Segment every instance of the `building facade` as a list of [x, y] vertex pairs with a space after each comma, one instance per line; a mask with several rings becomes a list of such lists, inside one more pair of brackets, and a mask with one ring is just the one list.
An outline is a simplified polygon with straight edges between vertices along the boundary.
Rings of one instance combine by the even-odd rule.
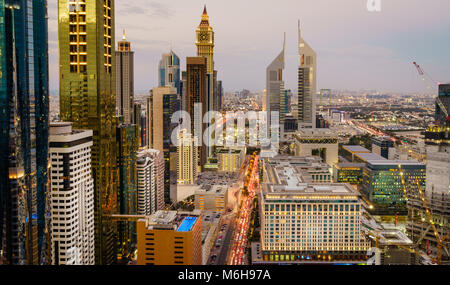
[[52, 265], [95, 265], [94, 215], [94, 183], [91, 173], [91, 152], [93, 132], [89, 130], [72, 130], [72, 123], [54, 123], [50, 124], [49, 150], [51, 169], [50, 181], [51, 239]]
[[134, 120], [134, 53], [131, 49], [131, 43], [125, 39], [125, 31], [122, 40], [118, 42], [118, 49], [115, 53], [116, 65], [116, 107], [118, 115], [123, 117], [123, 122], [127, 124], [135, 123]]
[[298, 68], [298, 120], [299, 128], [315, 128], [316, 120], [316, 98], [316, 92], [317, 56], [315, 52], [301, 36], [300, 21], [298, 24], [298, 49], [300, 57], [300, 65]]
[[326, 164], [327, 163], [331, 168], [338, 163], [338, 138], [336, 134], [334, 134], [327, 130], [323, 129], [301, 129], [295, 136], [295, 156], [320, 156]]
[[199, 139], [199, 161], [198, 159], [199, 166], [203, 168], [207, 160], [207, 152], [206, 145], [202, 142], [203, 134], [203, 130], [206, 129], [207, 125], [203, 123], [203, 117], [207, 110], [207, 87], [206, 83], [207, 79], [206, 75], [207, 65], [207, 61], [205, 57], [186, 57], [186, 107], [185, 111], [190, 115], [191, 123], [190, 122], [191, 129], [191, 133]]
[[115, 71], [114, 0], [79, 1], [71, 0], [59, 0], [58, 15], [60, 94], [60, 112], [62, 121], [74, 122], [73, 127], [77, 129], [89, 129], [93, 131], [92, 163], [92, 171], [95, 188], [95, 218], [96, 264], [106, 265], [116, 263], [116, 224], [104, 218], [108, 215], [118, 213], [117, 192], [117, 167], [116, 132], [117, 120], [115, 116], [116, 94]]
[[142, 215], [150, 215], [156, 212], [156, 211], [164, 209], [164, 160], [163, 153], [157, 150], [151, 149], [147, 149], [137, 152], [137, 214]]
[[[278, 55], [270, 64], [266, 69], [266, 104], [267, 118], [268, 126], [271, 126], [271, 112], [279, 112], [278, 122], [282, 124], [280, 116], [282, 116], [280, 110], [280, 106], [283, 100], [284, 96], [284, 89], [283, 72], [285, 65], [285, 42], [283, 42], [283, 49]], [[283, 122], [284, 125], [284, 119]]]
[[180, 66], [180, 60], [178, 56], [171, 50], [170, 52], [162, 55], [162, 58], [159, 63], [158, 70], [159, 70], [158, 77], [159, 87], [164, 87], [169, 86], [173, 87], [177, 89], [177, 94], [181, 95], [181, 89]]
[[[450, 187], [450, 127], [443, 125], [428, 128], [425, 133], [425, 139], [427, 156], [426, 167], [426, 176], [427, 180], [426, 185], [422, 190], [426, 201], [426, 206], [423, 202], [420, 195], [413, 196], [407, 201], [408, 211], [408, 221], [406, 227], [408, 233], [412, 240], [419, 245], [420, 248], [429, 251], [433, 257], [437, 255], [438, 244], [436, 234], [430, 225], [430, 218], [426, 212], [428, 207], [437, 233], [442, 239], [450, 233], [450, 195], [449, 191]], [[442, 248], [442, 264], [450, 264], [450, 257], [449, 252]], [[443, 244], [448, 248], [450, 245], [448, 239]]]
[[197, 163], [198, 155], [198, 149], [195, 145], [197, 138], [188, 133], [186, 129], [182, 129], [178, 135], [177, 158], [177, 185], [193, 185], [197, 178], [198, 170], [198, 161]]
[[202, 222], [200, 212], [196, 211], [192, 212], [158, 211], [153, 215], [137, 221], [138, 253], [137, 265], [202, 265]]
[[440, 84], [439, 87], [439, 93], [437, 98], [436, 99], [436, 111], [435, 115], [436, 123], [442, 125], [447, 123], [445, 122], [450, 122], [450, 116], [449, 118], [450, 108], [450, 83], [446, 83], [448, 84]]
[[394, 147], [394, 141], [389, 137], [383, 136], [381, 137], [376, 137], [372, 138], [372, 152], [383, 157], [387, 159], [389, 159], [389, 150]]
[[[366, 165], [363, 170], [363, 183], [361, 188], [361, 192], [374, 207], [369, 210], [372, 214], [381, 215], [407, 215], [406, 201], [410, 195], [418, 195], [416, 180], [417, 178], [422, 187], [425, 187], [426, 169], [425, 164], [413, 160], [405, 161], [381, 160], [367, 160]], [[403, 175], [405, 182], [406, 192], [402, 185], [401, 175]]]
[[47, 200], [48, 186], [48, 139], [49, 93], [48, 84], [47, 1], [3, 0], [0, 4], [0, 127], [0, 154], [2, 161], [0, 168], [0, 261], [4, 264], [23, 264], [36, 265], [49, 263], [48, 208]]

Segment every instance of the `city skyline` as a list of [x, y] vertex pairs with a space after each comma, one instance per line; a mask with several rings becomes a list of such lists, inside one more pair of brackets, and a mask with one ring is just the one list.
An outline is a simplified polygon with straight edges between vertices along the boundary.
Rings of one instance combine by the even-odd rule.
[[[297, 50], [297, 20], [300, 19], [304, 36], [318, 53], [318, 88], [359, 90], [364, 88], [396, 92], [431, 92], [417, 78], [412, 62], [417, 60], [434, 80], [445, 83], [450, 76], [450, 67], [440, 63], [450, 61], [450, 55], [446, 52], [450, 46], [450, 40], [440, 39], [440, 35], [449, 33], [450, 21], [445, 15], [450, 3], [438, 0], [428, 1], [426, 5], [420, 5], [419, 1], [384, 1], [381, 12], [368, 12], [364, 0], [350, 0], [344, 5], [330, 1], [281, 1], [276, 7], [269, 1], [258, 1], [258, 6], [252, 1], [240, 2], [228, 0], [226, 4], [207, 1], [135, 1], [131, 3], [121, 1], [116, 4], [116, 38], [120, 38], [124, 28], [136, 54], [136, 92], [149, 91], [157, 85], [157, 65], [162, 53], [168, 53], [171, 47], [182, 58], [181, 66], [185, 66], [185, 56], [195, 56], [195, 47], [191, 44], [205, 3], [216, 34], [215, 64], [226, 91], [246, 89], [263, 91], [264, 87], [265, 69], [283, 41], [283, 33], [286, 32], [286, 63], [285, 78], [286, 88], [296, 90], [298, 57]], [[50, 91], [58, 90], [57, 21], [56, 1], [49, 1], [49, 41]], [[258, 11], [271, 11], [279, 20], [268, 25], [263, 19], [272, 16]], [[335, 74], [340, 72], [343, 65], [348, 71], [338, 79]], [[239, 21], [232, 21], [228, 15], [233, 15]], [[430, 45], [439, 40], [441, 45]], [[240, 28], [245, 23], [245, 29]]]

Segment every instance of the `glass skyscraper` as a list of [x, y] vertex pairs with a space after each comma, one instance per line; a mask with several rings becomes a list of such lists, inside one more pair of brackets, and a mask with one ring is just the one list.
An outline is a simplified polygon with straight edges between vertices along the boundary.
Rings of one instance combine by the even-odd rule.
[[160, 60], [158, 70], [159, 68], [159, 87], [164, 87], [169, 86], [177, 88], [177, 93], [181, 96], [181, 91], [180, 68], [180, 59], [172, 50], [168, 53], [162, 55], [162, 59]]
[[107, 217], [118, 212], [118, 201], [117, 182], [118, 178], [116, 134], [117, 120], [115, 113], [116, 104], [114, 18], [114, 0], [59, 0], [59, 61], [60, 67], [60, 111], [62, 120], [72, 122], [75, 129], [93, 129], [92, 168], [95, 188], [94, 192], [95, 208], [95, 244], [96, 264], [106, 265], [115, 263], [117, 254], [116, 248], [117, 232], [117, 225]]
[[0, 165], [0, 257], [3, 264], [47, 264], [48, 219], [46, 197], [48, 182], [48, 126], [49, 104], [48, 81], [47, 7], [47, 0], [0, 0], [0, 154], [2, 163]]

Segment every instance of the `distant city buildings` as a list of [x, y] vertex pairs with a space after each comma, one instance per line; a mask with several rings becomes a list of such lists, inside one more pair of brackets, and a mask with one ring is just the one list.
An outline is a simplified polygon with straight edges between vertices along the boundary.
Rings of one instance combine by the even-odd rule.
[[169, 86], [173, 87], [177, 89], [177, 94], [181, 95], [181, 89], [180, 66], [180, 60], [178, 56], [170, 49], [170, 52], [162, 55], [162, 59], [160, 60], [158, 68], [159, 72], [158, 75], [158, 79], [159, 87], [165, 87]]
[[50, 193], [49, 191], [51, 226], [51, 259], [53, 265], [95, 265], [94, 219], [94, 183], [91, 174], [91, 152], [93, 132], [89, 130], [72, 130], [72, 123], [61, 122], [50, 124], [49, 151], [51, 167], [50, 178]]
[[245, 159], [245, 148], [241, 148], [243, 149], [221, 149], [217, 151], [218, 165], [218, 171], [231, 172], [235, 172], [240, 170], [243, 163]]
[[389, 137], [383, 136], [385, 137], [373, 137], [372, 140], [372, 152], [383, 157], [387, 159], [389, 159], [389, 152], [391, 148], [394, 148], [394, 141]]

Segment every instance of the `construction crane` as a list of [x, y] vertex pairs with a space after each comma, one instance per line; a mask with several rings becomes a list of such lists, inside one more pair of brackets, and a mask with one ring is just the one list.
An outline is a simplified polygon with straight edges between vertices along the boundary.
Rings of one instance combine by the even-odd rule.
[[[438, 87], [440, 83], [435, 81], [415, 62], [413, 62], [413, 63], [422, 79], [427, 85], [427, 88], [434, 92], [436, 87], [437, 85]], [[446, 117], [450, 117], [449, 116], [447, 109], [442, 102], [438, 96], [436, 99], [436, 102], [440, 108], [444, 113]], [[432, 87], [433, 85], [434, 87], [434, 88]]]
[[437, 241], [437, 255], [436, 262], [439, 266], [442, 262], [442, 248], [446, 249], [447, 255], [449, 254], [445, 243], [449, 236], [449, 233], [443, 238], [440, 236], [435, 225], [430, 211], [427, 204], [424, 193], [418, 179], [416, 177], [416, 181], [421, 199], [424, 206], [427, 217], [432, 228]]
[[[419, 195], [426, 212], [428, 220], [430, 225], [422, 235], [418, 241], [419, 244], [425, 236], [428, 231], [432, 228], [438, 244], [437, 249], [437, 257], [435, 261], [439, 266], [442, 262], [442, 248], [444, 247], [448, 255], [447, 247], [444, 242], [450, 237], [448, 233], [442, 240], [434, 224], [434, 222], [431, 213], [428, 206], [426, 202], [425, 196], [421, 186], [418, 178], [416, 178], [416, 182], [418, 187]], [[401, 166], [399, 163], [398, 167], [402, 185], [403, 191], [406, 202], [408, 199], [406, 185], [404, 178], [404, 174]]]

